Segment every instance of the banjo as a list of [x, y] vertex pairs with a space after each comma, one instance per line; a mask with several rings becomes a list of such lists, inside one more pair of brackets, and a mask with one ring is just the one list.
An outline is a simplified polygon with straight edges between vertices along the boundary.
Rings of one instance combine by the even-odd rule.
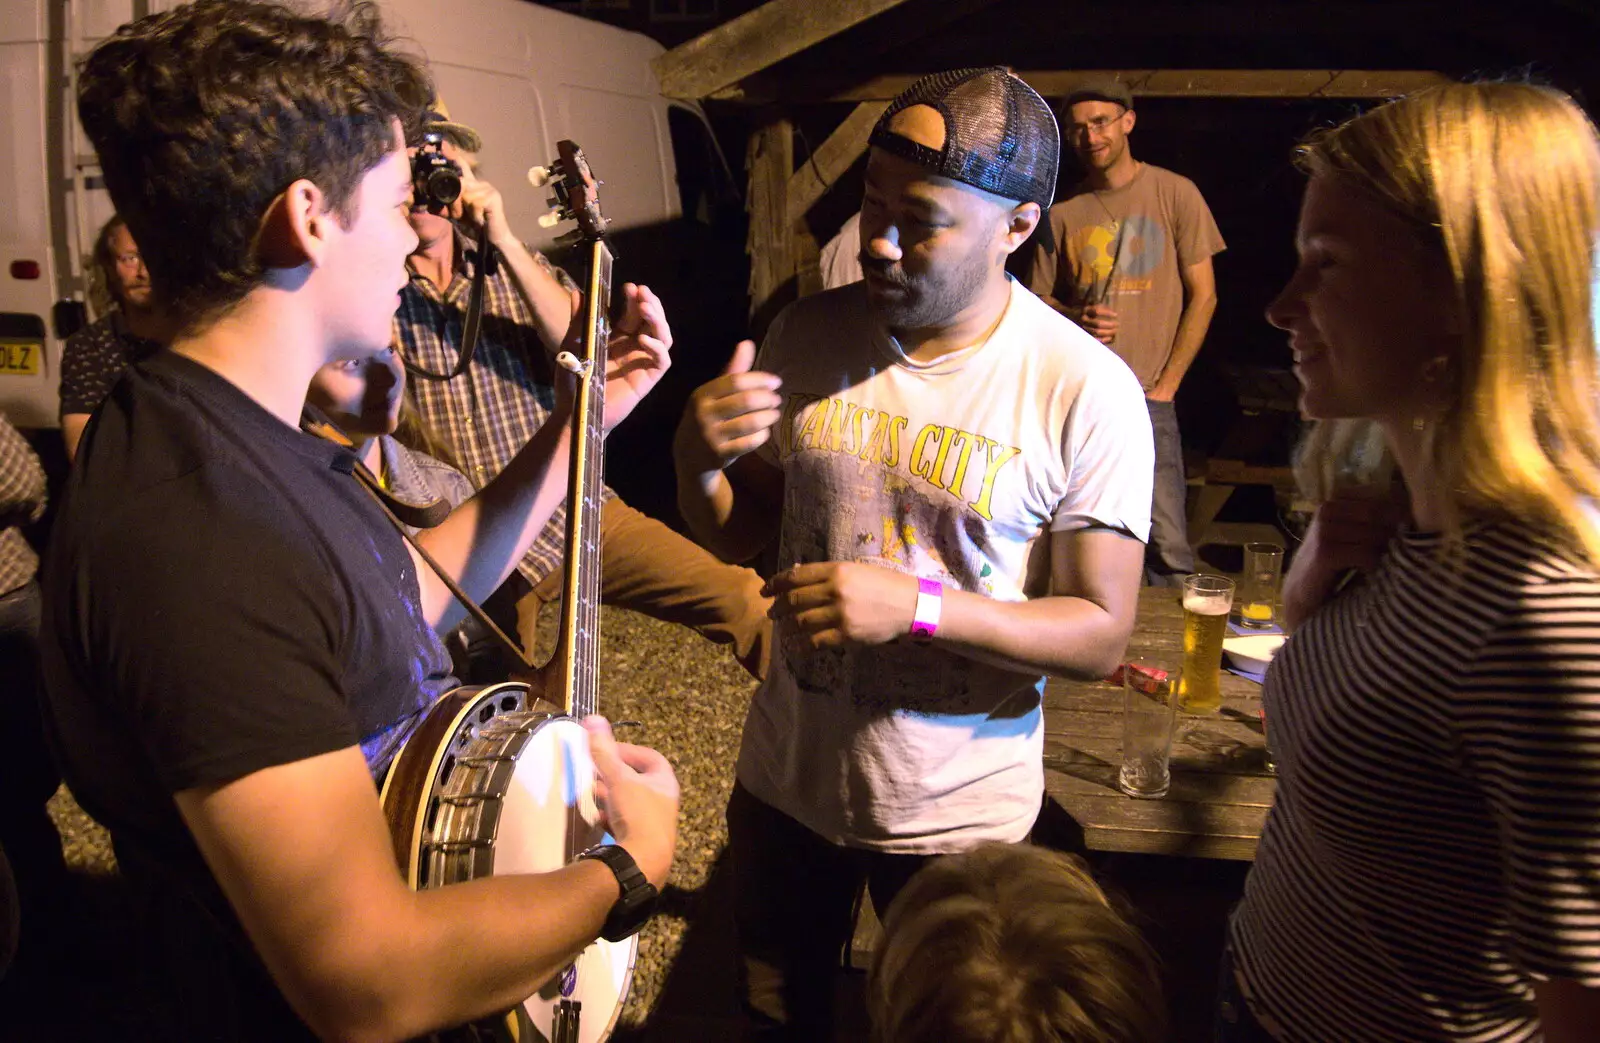
[[[587, 161], [576, 144], [563, 139], [552, 167], [530, 171], [530, 178], [553, 187], [558, 218], [575, 219], [588, 262], [581, 357], [563, 350], [556, 362], [578, 377], [573, 419], [562, 611], [555, 655], [529, 681], [454, 688], [429, 710], [394, 760], [380, 796], [399, 865], [412, 889], [433, 888], [496, 874], [549, 872], [563, 867], [588, 848], [609, 839], [600, 825], [588, 736], [579, 721], [598, 706], [600, 578], [600, 519], [604, 397], [612, 256], [603, 238], [605, 228]], [[638, 943], [635, 935], [618, 942], [596, 940], [569, 965], [500, 1020], [467, 1028], [468, 1038], [563, 1043], [598, 1043], [610, 1036], [630, 987]]]

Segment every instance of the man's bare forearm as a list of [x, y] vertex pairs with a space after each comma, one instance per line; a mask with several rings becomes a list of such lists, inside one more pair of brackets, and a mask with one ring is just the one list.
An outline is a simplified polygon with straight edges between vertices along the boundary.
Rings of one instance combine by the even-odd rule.
[[687, 473], [680, 466], [677, 484], [677, 498], [679, 510], [696, 541], [724, 561], [732, 563], [744, 563], [755, 557], [770, 540], [773, 527], [763, 505], [757, 506], [749, 494], [739, 494], [725, 472]]
[[937, 640], [972, 658], [1024, 674], [1039, 674], [1093, 680], [1109, 675], [1120, 661], [1132, 632], [1133, 620], [1085, 598], [1070, 596], [1052, 596], [1017, 602], [1003, 602], [972, 592], [949, 590], [945, 591]]
[[419, 976], [410, 980], [428, 982], [426, 1007], [400, 1026], [409, 1038], [429, 1029], [441, 1028], [501, 1012], [521, 1002], [556, 975], [595, 939], [620, 893], [614, 874], [602, 863], [586, 859], [549, 874], [488, 877], [465, 887], [437, 888], [416, 893], [421, 936], [409, 955]]
[[543, 263], [519, 240], [509, 237], [505, 242], [497, 244], [513, 283], [534, 314], [538, 334], [547, 348], [553, 351], [562, 343], [571, 321], [572, 313], [572, 299], [569, 291], [556, 276], [548, 261]]
[[530, 995], [597, 935], [620, 890], [609, 868], [588, 860], [546, 874], [498, 876], [434, 890], [411, 892], [396, 871], [391, 840], [359, 748], [353, 747], [261, 770], [213, 789], [186, 790], [174, 795], [178, 810], [266, 966], [296, 1011], [323, 1038], [347, 1040], [401, 1040], [498, 1011]]
[[493, 876], [446, 888], [430, 889], [400, 896], [389, 926], [374, 925], [370, 941], [351, 940], [337, 966], [328, 966], [311, 981], [283, 982], [301, 1014], [325, 1038], [375, 1042], [408, 1039], [505, 1011], [526, 999], [567, 966], [596, 937], [620, 892], [613, 873], [596, 860], [582, 860], [550, 873]]

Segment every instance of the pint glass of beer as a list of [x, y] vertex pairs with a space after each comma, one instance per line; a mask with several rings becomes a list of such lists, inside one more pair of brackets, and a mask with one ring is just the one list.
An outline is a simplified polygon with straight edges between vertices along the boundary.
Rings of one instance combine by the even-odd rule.
[[1204, 574], [1193, 574], [1184, 578], [1182, 600], [1184, 611], [1183, 659], [1178, 695], [1180, 708], [1185, 712], [1199, 714], [1217, 713], [1221, 706], [1220, 677], [1222, 645], [1235, 591], [1234, 581], [1226, 577]]

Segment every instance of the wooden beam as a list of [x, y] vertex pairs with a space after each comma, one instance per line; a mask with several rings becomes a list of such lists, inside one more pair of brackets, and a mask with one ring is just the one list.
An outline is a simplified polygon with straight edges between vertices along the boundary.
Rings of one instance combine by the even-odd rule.
[[777, 119], [751, 134], [747, 147], [749, 227], [747, 250], [751, 259], [750, 294], [752, 317], [766, 309], [778, 291], [794, 278], [795, 270], [792, 242], [792, 223], [789, 219], [786, 201], [787, 185], [793, 171], [793, 125], [788, 119]]
[[[1415, 70], [1381, 71], [1346, 70], [1155, 70], [1031, 71], [1018, 74], [1045, 97], [1061, 97], [1083, 82], [1113, 80], [1127, 84], [1135, 97], [1221, 97], [1382, 99], [1406, 94], [1425, 87], [1453, 81], [1451, 77], [1438, 72]], [[828, 100], [861, 102], [892, 100], [919, 77], [915, 74], [877, 76]]]
[[749, 106], [778, 102], [782, 96], [814, 100], [826, 97], [859, 78], [861, 70], [897, 67], [885, 54], [925, 53], [934, 42], [966, 35], [956, 24], [974, 14], [994, 7], [999, 0], [923, 0], [886, 11], [767, 70], [750, 75], [729, 86], [709, 93], [705, 100], [728, 101]]
[[663, 95], [692, 100], [703, 98], [900, 4], [907, 0], [771, 0], [764, 4], [657, 57], [653, 63]]
[[789, 179], [787, 189], [787, 213], [791, 222], [802, 220], [808, 211], [851, 166], [865, 150], [873, 128], [887, 106], [885, 102], [865, 102], [858, 105], [837, 129], [815, 151]]

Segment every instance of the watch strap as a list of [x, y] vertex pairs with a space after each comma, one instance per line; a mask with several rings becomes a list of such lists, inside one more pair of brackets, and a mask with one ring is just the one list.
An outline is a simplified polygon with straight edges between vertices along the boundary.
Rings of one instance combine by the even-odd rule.
[[619, 942], [638, 932], [652, 915], [659, 895], [657, 888], [651, 884], [630, 854], [622, 847], [614, 843], [603, 843], [591, 847], [578, 855], [578, 860], [591, 859], [601, 862], [611, 870], [618, 883], [621, 893], [608, 915], [599, 936], [610, 942]]

